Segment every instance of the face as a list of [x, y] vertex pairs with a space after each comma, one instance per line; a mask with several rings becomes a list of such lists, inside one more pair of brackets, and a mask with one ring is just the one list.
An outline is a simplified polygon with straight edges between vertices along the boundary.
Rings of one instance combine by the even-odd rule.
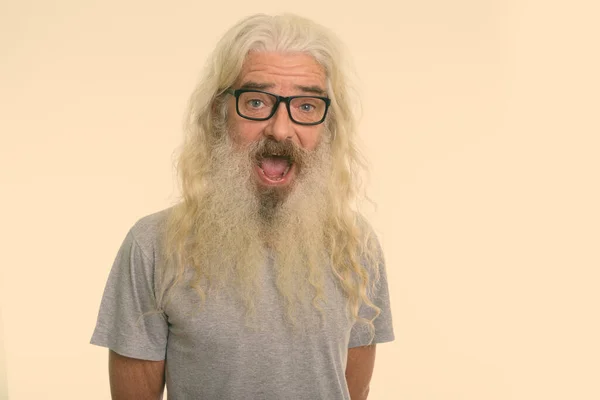
[[[273, 154], [266, 154], [254, 164], [254, 175], [259, 185], [272, 188], [289, 186], [302, 168], [292, 159], [276, 156], [280, 151], [286, 155], [286, 148], [294, 147], [310, 152], [318, 146], [324, 130], [324, 124], [309, 126], [296, 124], [290, 119], [285, 104], [282, 102], [273, 116], [267, 121], [254, 121], [243, 118], [237, 114], [235, 96], [228, 98], [228, 125], [235, 143], [243, 146], [267, 139], [273, 145], [268, 147]], [[251, 52], [246, 58], [234, 89], [256, 89], [283, 96], [305, 95], [314, 96], [326, 96], [326, 76], [323, 67], [310, 55], [298, 53], [294, 54], [287, 54], [268, 52]]]

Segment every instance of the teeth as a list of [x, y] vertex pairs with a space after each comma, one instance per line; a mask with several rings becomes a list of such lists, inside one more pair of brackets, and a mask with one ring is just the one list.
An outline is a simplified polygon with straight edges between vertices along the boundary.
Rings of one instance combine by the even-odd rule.
[[284, 171], [281, 176], [283, 177], [284, 176], [287, 174], [291, 166], [289, 164], [288, 166]]

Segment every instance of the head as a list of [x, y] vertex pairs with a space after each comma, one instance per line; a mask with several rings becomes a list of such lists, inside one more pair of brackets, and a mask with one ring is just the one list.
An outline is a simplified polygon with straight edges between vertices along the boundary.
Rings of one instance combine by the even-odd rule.
[[365, 269], [377, 264], [370, 234], [355, 206], [360, 187], [359, 173], [364, 164], [355, 144], [355, 119], [341, 43], [328, 30], [306, 19], [291, 15], [273, 16], [257, 15], [242, 20], [228, 31], [218, 44], [206, 67], [204, 77], [192, 96], [187, 122], [187, 133], [178, 164], [182, 187], [182, 201], [174, 207], [167, 225], [165, 250], [170, 260], [166, 268], [172, 272], [176, 282], [183, 276], [185, 267], [195, 271], [194, 284], [201, 296], [210, 295], [211, 291], [234, 288], [252, 311], [256, 279], [268, 253], [275, 257], [278, 267], [277, 284], [283, 298], [290, 306], [307, 301], [317, 307], [323, 299], [322, 284], [324, 275], [330, 273], [338, 279], [348, 298], [350, 311], [355, 316], [361, 301], [370, 303], [364, 294], [369, 279]]
[[[319, 183], [314, 181], [315, 175], [310, 181], [306, 180], [311, 171], [319, 170], [318, 181], [325, 182], [330, 172], [327, 161], [330, 154], [329, 143], [323, 143], [323, 137], [327, 131], [324, 124], [330, 100], [327, 96], [325, 70], [310, 54], [296, 52], [283, 52], [250, 50], [245, 58], [237, 79], [226, 93], [224, 101], [220, 106], [223, 111], [221, 116], [226, 125], [221, 138], [227, 137], [237, 152], [249, 157], [251, 162], [249, 179], [262, 205], [263, 217], [272, 216], [292, 191], [316, 191]], [[310, 210], [296, 209], [299, 213]]]

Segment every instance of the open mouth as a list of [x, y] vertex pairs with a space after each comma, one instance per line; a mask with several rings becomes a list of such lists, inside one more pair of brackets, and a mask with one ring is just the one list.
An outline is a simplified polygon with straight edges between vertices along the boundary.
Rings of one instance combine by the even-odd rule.
[[271, 183], [283, 183], [288, 175], [294, 164], [293, 160], [289, 156], [273, 154], [263, 154], [257, 160], [257, 164], [260, 170], [260, 175], [267, 181]]

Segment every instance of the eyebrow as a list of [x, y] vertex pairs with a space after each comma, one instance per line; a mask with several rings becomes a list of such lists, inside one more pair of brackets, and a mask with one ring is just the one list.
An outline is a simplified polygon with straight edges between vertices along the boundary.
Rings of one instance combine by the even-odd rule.
[[240, 86], [240, 89], [249, 89], [260, 90], [269, 89], [275, 86], [273, 83], [259, 83], [252, 81], [248, 81]]
[[326, 94], [325, 90], [318, 86], [309, 86], [295, 85], [295, 89], [296, 88], [304, 92], [316, 94], [320, 96], [325, 96]]
[[[264, 90], [273, 88], [276, 85], [273, 83], [260, 83], [252, 81], [248, 81], [240, 86], [240, 89], [257, 90]], [[305, 93], [309, 93], [314, 94], [321, 96], [326, 96], [325, 90], [318, 86], [314, 85], [310, 86], [298, 85], [294, 85], [294, 88], [299, 90]]]

